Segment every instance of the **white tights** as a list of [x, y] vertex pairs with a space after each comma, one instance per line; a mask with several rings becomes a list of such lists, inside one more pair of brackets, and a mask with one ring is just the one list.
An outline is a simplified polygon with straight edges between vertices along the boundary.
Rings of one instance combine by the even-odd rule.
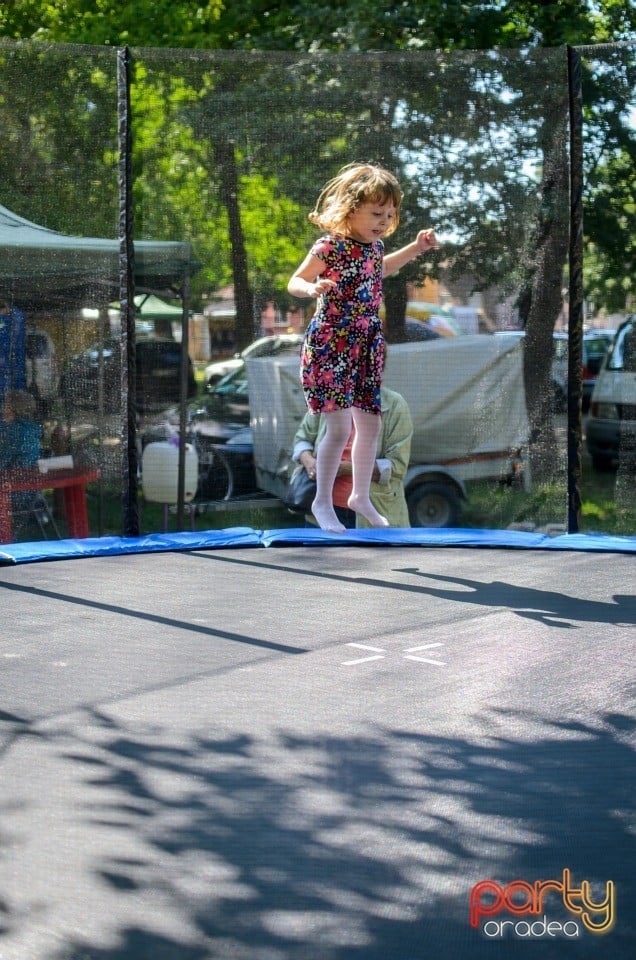
[[325, 413], [326, 431], [317, 449], [316, 475], [317, 493], [312, 505], [312, 512], [320, 527], [325, 531], [341, 533], [346, 529], [337, 518], [333, 504], [333, 488], [342, 456], [353, 426], [355, 430], [352, 451], [353, 490], [347, 502], [350, 509], [364, 516], [372, 527], [388, 527], [388, 521], [377, 512], [370, 500], [369, 491], [376, 457], [377, 441], [381, 427], [381, 417], [356, 408]]

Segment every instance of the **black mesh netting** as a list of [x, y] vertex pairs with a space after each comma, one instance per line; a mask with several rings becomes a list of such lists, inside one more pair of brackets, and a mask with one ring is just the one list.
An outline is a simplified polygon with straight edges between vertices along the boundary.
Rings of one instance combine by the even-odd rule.
[[[636, 399], [608, 398], [578, 419], [579, 377], [568, 377], [568, 324], [584, 322], [568, 305], [571, 210], [568, 57], [566, 49], [483, 52], [334, 55], [132, 50], [129, 89], [113, 49], [0, 43], [0, 306], [2, 310], [0, 392], [25, 391], [34, 397], [33, 419], [43, 428], [38, 460], [61, 457], [46, 495], [4, 484], [14, 512], [0, 539], [36, 539], [51, 532], [75, 536], [136, 532], [122, 515], [122, 503], [139, 478], [140, 533], [176, 527], [303, 526], [306, 516], [284, 506], [296, 433], [305, 411], [298, 375], [299, 342], [311, 316], [310, 302], [289, 297], [287, 282], [318, 234], [307, 218], [323, 183], [351, 160], [375, 160], [395, 172], [405, 192], [401, 224], [387, 242], [388, 251], [408, 243], [422, 227], [434, 226], [441, 246], [386, 281], [382, 314], [390, 348], [385, 383], [405, 398], [414, 428], [409, 446], [378, 451], [405, 486], [411, 526], [566, 528], [570, 477], [584, 504], [582, 529], [634, 530], [633, 453], [627, 427]], [[633, 47], [588, 50], [584, 59], [584, 107], [600, 83], [615, 83], [622, 110], [630, 107]], [[581, 440], [592, 412], [610, 418], [613, 403], [622, 419], [616, 449], [592, 458], [583, 439], [583, 475], [567, 434]], [[585, 509], [587, 469], [599, 472], [604, 500], [591, 512]], [[136, 243], [128, 277], [122, 211], [126, 204]], [[122, 175], [123, 122], [133, 131], [129, 174]], [[134, 294], [132, 321], [121, 306]], [[629, 358], [629, 330], [619, 356]], [[602, 333], [596, 353], [608, 344]]]

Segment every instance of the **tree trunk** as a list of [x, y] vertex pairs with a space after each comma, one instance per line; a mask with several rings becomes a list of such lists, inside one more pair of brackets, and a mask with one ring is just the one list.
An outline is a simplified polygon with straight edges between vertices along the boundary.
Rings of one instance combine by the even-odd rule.
[[[368, 156], [375, 157], [377, 161], [392, 171], [396, 170], [394, 155], [394, 130], [393, 125], [398, 104], [387, 96], [387, 91], [391, 89], [392, 82], [390, 70], [384, 58], [380, 55], [371, 57], [369, 64], [369, 73], [374, 79], [376, 95], [370, 97], [369, 104]], [[384, 327], [387, 343], [397, 343], [406, 341], [405, 317], [408, 298], [406, 277], [401, 271], [383, 281], [384, 304], [386, 313]]]
[[406, 341], [405, 318], [408, 297], [406, 277], [396, 274], [384, 282], [384, 300], [386, 313], [385, 326], [386, 339], [390, 343], [397, 343]]
[[525, 391], [530, 428], [530, 453], [533, 476], [540, 478], [553, 474], [557, 456], [557, 446], [553, 423], [554, 403], [554, 391], [552, 379], [553, 337], [554, 326], [562, 306], [563, 273], [568, 251], [568, 169], [562, 134], [563, 114], [546, 120], [545, 130], [544, 159], [541, 189], [541, 203], [525, 288], [519, 299], [520, 316], [526, 332], [524, 370]]
[[246, 248], [241, 220], [238, 193], [238, 177], [234, 145], [231, 140], [219, 140], [214, 144], [214, 149], [220, 184], [220, 196], [228, 215], [230, 247], [236, 312], [235, 331], [236, 350], [243, 350], [255, 337], [254, 309], [254, 297], [249, 283]]

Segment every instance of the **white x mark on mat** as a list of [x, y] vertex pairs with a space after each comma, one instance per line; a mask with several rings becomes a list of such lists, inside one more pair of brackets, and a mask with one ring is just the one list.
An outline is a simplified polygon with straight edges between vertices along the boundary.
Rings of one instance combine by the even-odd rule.
[[368, 662], [375, 660], [384, 659], [385, 653], [382, 648], [378, 648], [363, 644], [357, 643], [348, 643], [347, 646], [369, 651], [373, 651], [375, 655], [358, 658], [354, 660], [342, 662], [342, 665], [353, 665]]
[[446, 665], [445, 662], [429, 659], [425, 657], [416, 656], [412, 655], [421, 651], [436, 648], [443, 646], [443, 644], [438, 642], [436, 643], [432, 643], [409, 648], [405, 652], [405, 659], [428, 663], [430, 664], [439, 666]]
[[[355, 659], [341, 662], [341, 665], [347, 666], [356, 665], [373, 661], [384, 659], [386, 655], [386, 649], [363, 644], [351, 642], [346, 645], [364, 651], [369, 651], [370, 655], [359, 657]], [[443, 666], [447, 664], [441, 661], [415, 655], [421, 651], [433, 649], [444, 645], [438, 642], [407, 648], [404, 652], [404, 659], [426, 663], [438, 666]]]

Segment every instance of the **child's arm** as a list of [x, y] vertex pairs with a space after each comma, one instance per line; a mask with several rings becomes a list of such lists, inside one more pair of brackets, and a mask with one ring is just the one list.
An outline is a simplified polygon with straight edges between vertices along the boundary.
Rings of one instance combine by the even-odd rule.
[[337, 284], [333, 280], [320, 277], [326, 267], [324, 261], [309, 253], [305, 259], [294, 273], [288, 284], [288, 292], [293, 296], [301, 298], [315, 298], [329, 290], [336, 288]]
[[439, 247], [433, 229], [419, 231], [416, 240], [404, 247], [385, 256], [383, 260], [383, 276], [387, 276], [397, 272], [408, 263], [423, 253]]

